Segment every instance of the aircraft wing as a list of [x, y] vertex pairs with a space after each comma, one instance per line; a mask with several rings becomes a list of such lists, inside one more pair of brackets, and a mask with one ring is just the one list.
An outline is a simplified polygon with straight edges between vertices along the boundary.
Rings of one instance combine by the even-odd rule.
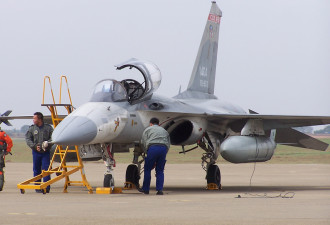
[[215, 123], [219, 120], [223, 120], [224, 117], [228, 122], [228, 126], [232, 128], [233, 130], [237, 129], [241, 130], [248, 119], [255, 119], [263, 121], [264, 129], [266, 131], [266, 135], [270, 135], [270, 129], [276, 129], [275, 142], [279, 144], [292, 146], [310, 149], [315, 150], [319, 150], [324, 151], [328, 148], [328, 144], [296, 130], [292, 129], [292, 127], [297, 127], [330, 124], [330, 116], [299, 116], [277, 115], [270, 115], [250, 114], [245, 115], [215, 115], [210, 117], [209, 120], [215, 122]]
[[205, 118], [214, 125], [221, 124], [228, 124], [229, 127], [236, 132], [240, 131], [244, 126], [249, 119], [262, 120], [263, 122], [264, 130], [268, 130], [281, 128], [285, 128], [309, 126], [322, 125], [326, 124], [330, 124], [330, 116], [316, 116], [294, 115], [275, 115], [259, 114], [251, 110], [250, 109], [250, 114], [246, 113], [219, 113], [215, 111], [209, 110], [208, 107], [198, 107], [194, 105], [187, 103], [183, 101], [177, 101], [173, 99], [169, 99], [159, 98], [154, 96], [153, 100], [145, 101], [144, 103], [137, 107], [137, 111], [147, 111], [152, 112], [163, 113], [167, 115], [167, 117], [201, 117]]
[[[156, 113], [164, 113], [171, 117], [201, 117], [205, 118], [210, 122], [211, 122], [215, 125], [220, 124], [224, 124], [224, 122], [230, 126], [234, 131], [241, 130], [249, 119], [259, 120], [263, 120], [264, 130], [297, 127], [310, 126], [330, 124], [330, 116], [314, 116], [292, 115], [274, 115], [252, 114], [220, 114], [204, 112], [201, 112], [201, 110], [194, 110], [190, 107], [190, 113], [184, 112], [185, 108], [178, 108], [178, 110], [163, 110]], [[148, 110], [142, 110], [145, 111], [150, 111]]]
[[235, 132], [240, 132], [248, 120], [252, 119], [255, 120], [262, 120], [266, 135], [270, 135], [270, 130], [276, 129], [276, 134], [275, 141], [279, 144], [287, 145], [311, 149], [324, 151], [328, 148], [328, 144], [305, 134], [295, 130], [291, 127], [297, 127], [330, 124], [330, 116], [311, 116], [289, 115], [273, 115], [251, 114], [223, 114], [202, 112], [199, 110], [190, 109], [190, 113], [182, 112], [182, 108], [172, 108], [170, 109], [165, 109], [164, 111], [160, 111], [157, 113], [164, 113], [169, 120], [182, 119], [188, 119], [194, 117], [205, 118], [212, 127], [212, 131], [217, 131], [224, 130], [224, 127], [232, 129]]
[[207, 115], [208, 120], [215, 122], [220, 121], [226, 120], [230, 124], [234, 124], [239, 125], [243, 127], [248, 119], [252, 119], [261, 120], [263, 121], [264, 129], [266, 130], [282, 128], [309, 126], [319, 125], [330, 124], [330, 116], [315, 116], [281, 115], [273, 115], [251, 114], [213, 114], [211, 115]]

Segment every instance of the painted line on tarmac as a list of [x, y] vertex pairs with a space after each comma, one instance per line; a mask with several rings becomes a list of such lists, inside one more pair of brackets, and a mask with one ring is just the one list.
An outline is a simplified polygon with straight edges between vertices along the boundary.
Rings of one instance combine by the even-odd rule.
[[15, 213], [8, 213], [8, 215], [23, 215], [34, 216], [38, 214], [36, 213], [28, 213], [30, 212], [22, 213], [17, 213], [13, 212]]

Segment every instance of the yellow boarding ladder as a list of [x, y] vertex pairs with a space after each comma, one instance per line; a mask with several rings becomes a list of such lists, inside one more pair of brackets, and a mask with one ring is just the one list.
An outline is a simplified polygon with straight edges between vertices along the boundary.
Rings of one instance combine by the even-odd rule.
[[[36, 176], [17, 185], [18, 189], [20, 189], [21, 193], [24, 194], [26, 189], [30, 189], [41, 190], [45, 195], [47, 186], [48, 186], [64, 178], [65, 180], [64, 188], [63, 192], [66, 193], [68, 186], [84, 186], [88, 189], [89, 193], [93, 193], [93, 189], [89, 184], [86, 178], [82, 161], [79, 154], [78, 146], [74, 146], [74, 148], [71, 148], [68, 146], [57, 145], [54, 153], [51, 160], [48, 170], [42, 170], [41, 174]], [[66, 76], [61, 76], [60, 81], [60, 87], [59, 104], [56, 104], [52, 88], [51, 83], [50, 77], [46, 76], [44, 78], [43, 93], [42, 106], [46, 106], [50, 110], [51, 114], [52, 122], [55, 128], [64, 118], [64, 116], [58, 115], [57, 106], [65, 108], [69, 115], [73, 110], [72, 102], [67, 80]], [[61, 104], [62, 82], [64, 78], [66, 83], [70, 104]], [[49, 82], [53, 104], [44, 104], [45, 88], [46, 80], [50, 81]], [[78, 165], [67, 165], [66, 160], [67, 153], [76, 154]], [[68, 176], [80, 170], [82, 179], [81, 181], [71, 181]], [[57, 176], [53, 178], [46, 182], [40, 182], [41, 179], [52, 174], [55, 173]], [[55, 158], [58, 155], [60, 158], [60, 164], [57, 168], [52, 169]]]

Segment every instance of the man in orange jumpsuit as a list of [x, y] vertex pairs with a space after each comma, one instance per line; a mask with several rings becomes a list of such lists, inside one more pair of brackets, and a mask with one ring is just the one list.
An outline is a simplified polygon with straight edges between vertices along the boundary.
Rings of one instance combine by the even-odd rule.
[[1, 151], [1, 147], [5, 145], [8, 147], [6, 148], [7, 154], [12, 151], [11, 150], [11, 149], [13, 146], [12, 140], [6, 132], [1, 130], [1, 127], [0, 130], [0, 149]]
[[4, 174], [3, 169], [5, 166], [5, 155], [6, 155], [10, 152], [13, 145], [11, 138], [5, 133], [7, 132], [2, 131], [0, 127], [0, 191], [2, 191], [4, 183]]

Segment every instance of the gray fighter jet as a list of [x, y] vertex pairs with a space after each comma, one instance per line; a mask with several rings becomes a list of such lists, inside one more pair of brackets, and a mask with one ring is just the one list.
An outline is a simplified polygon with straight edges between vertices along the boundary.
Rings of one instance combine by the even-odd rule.
[[[140, 141], [143, 131], [149, 124], [150, 118], [157, 117], [161, 121], [161, 125], [169, 132], [172, 145], [182, 146], [182, 152], [188, 152], [198, 146], [206, 151], [202, 156], [202, 166], [206, 173], [207, 183], [214, 183], [221, 187], [221, 177], [219, 167], [215, 164], [220, 154], [228, 162], [236, 163], [263, 162], [271, 159], [276, 147], [276, 143], [323, 151], [327, 149], [327, 144], [295, 130], [291, 127], [297, 127], [326, 124], [330, 124], [330, 116], [310, 116], [262, 115], [252, 111], [248, 113], [238, 106], [227, 103], [217, 98], [214, 94], [219, 31], [222, 13], [216, 3], [212, 1], [212, 7], [208, 15], [206, 24], [187, 90], [171, 98], [160, 96], [155, 93], [161, 83], [161, 72], [155, 64], [133, 58], [116, 66], [117, 70], [132, 69], [140, 72], [144, 81], [140, 82], [130, 78], [121, 80], [108, 79], [100, 81], [96, 85], [90, 101], [76, 109], [69, 115], [55, 128], [52, 138], [54, 143], [64, 145], [79, 145], [80, 155], [84, 160], [98, 160], [102, 157], [108, 167], [104, 177], [104, 187], [114, 186], [114, 179], [112, 173], [114, 162], [114, 152], [129, 152], [129, 148], [134, 148], [133, 164], [129, 165], [126, 172], [126, 181], [138, 184], [143, 160], [143, 152], [140, 145]], [[193, 148], [184, 149], [189, 145], [197, 145]]]

